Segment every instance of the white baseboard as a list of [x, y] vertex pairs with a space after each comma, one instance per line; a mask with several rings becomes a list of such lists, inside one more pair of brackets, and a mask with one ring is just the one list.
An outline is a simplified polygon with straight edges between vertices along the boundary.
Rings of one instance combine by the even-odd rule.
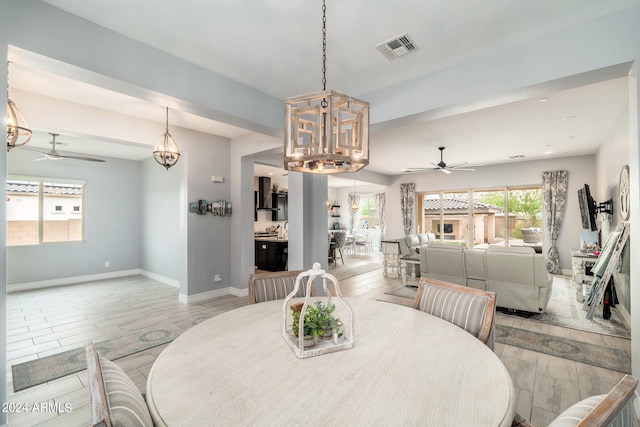
[[180, 282], [177, 280], [172, 279], [153, 273], [143, 270], [141, 270], [139, 274], [141, 274], [144, 276], [168, 285], [179, 289], [180, 287]]
[[232, 295], [240, 297], [248, 295], [248, 289], [241, 289], [233, 287], [228, 287], [224, 288], [200, 293], [192, 295], [185, 295], [181, 293], [179, 296], [179, 301], [186, 304], [196, 303], [201, 302], [212, 299], [218, 297], [228, 295]]
[[64, 285], [73, 284], [91, 281], [102, 280], [139, 274], [144, 274], [140, 269], [133, 269], [131, 270], [127, 270], [89, 275], [70, 277], [55, 279], [7, 285], [7, 293], [29, 290], [40, 289]]

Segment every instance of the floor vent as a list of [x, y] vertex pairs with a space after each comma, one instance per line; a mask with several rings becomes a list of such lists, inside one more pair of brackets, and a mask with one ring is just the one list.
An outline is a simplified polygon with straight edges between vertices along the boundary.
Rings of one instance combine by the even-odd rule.
[[416, 45], [409, 37], [406, 33], [384, 42], [375, 47], [386, 57], [391, 60], [405, 55], [417, 49]]

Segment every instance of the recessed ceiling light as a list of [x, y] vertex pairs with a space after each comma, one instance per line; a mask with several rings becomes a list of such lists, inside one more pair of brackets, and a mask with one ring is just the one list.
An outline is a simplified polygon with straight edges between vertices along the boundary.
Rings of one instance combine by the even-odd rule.
[[519, 155], [515, 155], [509, 156], [510, 159], [514, 159], [523, 158], [526, 156], [521, 154]]
[[539, 102], [544, 102], [548, 100], [548, 98], [544, 97], [542, 98], [541, 99], [540, 97]]
[[573, 115], [571, 116], [566, 116], [566, 117], [565, 119], [567, 120], [574, 119], [578, 116]]
[[544, 154], [548, 154], [546, 155], [551, 154], [554, 152], [552, 151], [545, 151]]
[[268, 174], [269, 176], [273, 176], [273, 172], [269, 172]]

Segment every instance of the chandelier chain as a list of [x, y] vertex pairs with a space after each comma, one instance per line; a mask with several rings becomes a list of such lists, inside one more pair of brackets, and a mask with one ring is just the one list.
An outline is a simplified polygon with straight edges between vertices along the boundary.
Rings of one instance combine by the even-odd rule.
[[326, 5], [325, 0], [323, 0], [323, 7], [322, 5], [323, 14], [322, 41], [322, 48], [323, 52], [322, 57], [322, 72], [323, 76], [322, 78], [323, 90], [326, 90]]
[[168, 107], [166, 107], [166, 133], [170, 132], [169, 131], [168, 126]]

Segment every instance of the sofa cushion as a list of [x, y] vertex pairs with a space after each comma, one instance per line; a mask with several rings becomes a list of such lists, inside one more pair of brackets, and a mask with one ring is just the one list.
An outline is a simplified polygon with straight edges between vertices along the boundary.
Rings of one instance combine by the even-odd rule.
[[463, 250], [463, 246], [459, 244], [452, 244], [433, 242], [427, 245], [425, 249], [421, 252], [421, 260], [426, 261], [421, 263], [421, 271], [424, 270], [427, 277], [461, 285], [466, 285], [466, 280]]
[[420, 243], [419, 237], [416, 235], [407, 235], [400, 239], [399, 238], [399, 243], [400, 247], [401, 255], [406, 256], [418, 255], [419, 251]]
[[479, 289], [486, 290], [486, 266], [485, 251], [472, 249], [470, 250], [466, 249], [462, 252], [464, 253], [465, 273], [466, 273], [467, 286]]
[[431, 233], [424, 233], [418, 235], [419, 241], [421, 246], [425, 246], [431, 242], [435, 242], [436, 238], [435, 239], [435, 234]]
[[496, 245], [490, 245], [487, 249], [488, 252], [496, 252], [511, 253], [534, 254], [536, 253], [534, 248], [521, 246], [515, 247], [508, 247]]

